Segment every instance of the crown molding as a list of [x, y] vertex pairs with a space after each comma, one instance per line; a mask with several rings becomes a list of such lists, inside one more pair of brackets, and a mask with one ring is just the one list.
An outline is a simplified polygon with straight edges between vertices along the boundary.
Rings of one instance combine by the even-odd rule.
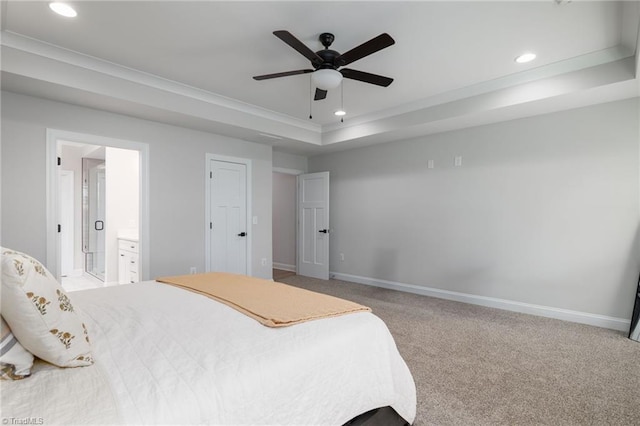
[[[552, 110], [640, 95], [640, 82], [636, 73], [638, 57], [630, 49], [619, 46], [444, 93], [394, 108], [349, 119], [344, 124], [323, 126], [271, 111], [196, 88], [3, 30], [0, 35], [3, 74], [24, 77], [33, 90], [55, 87], [70, 98], [70, 93], [76, 96], [69, 102], [98, 108], [106, 102], [113, 107], [112, 111], [147, 119], [186, 126], [269, 145], [282, 151], [310, 155], [462, 128], [537, 114], [542, 103]], [[265, 141], [264, 133], [282, 138]], [[51, 99], [59, 99], [59, 92]]]
[[505, 89], [512, 87], [550, 78], [617, 61], [634, 56], [634, 52], [626, 47], [619, 45], [614, 47], [591, 53], [513, 74], [446, 92], [417, 101], [400, 105], [396, 107], [373, 113], [350, 118], [345, 123], [334, 123], [323, 125], [322, 130], [323, 134], [346, 128], [359, 126], [368, 123], [378, 121], [424, 109]]
[[108, 76], [171, 93], [181, 96], [257, 117], [320, 134], [321, 126], [315, 123], [293, 117], [243, 102], [145, 72], [130, 68], [98, 58], [15, 33], [4, 29], [0, 36], [0, 44], [13, 49]]

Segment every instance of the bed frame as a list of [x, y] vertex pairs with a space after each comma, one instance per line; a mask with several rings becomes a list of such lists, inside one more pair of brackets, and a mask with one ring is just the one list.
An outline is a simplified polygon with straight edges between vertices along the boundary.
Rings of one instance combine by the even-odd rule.
[[344, 426], [410, 426], [410, 424], [397, 413], [393, 408], [387, 406], [372, 410], [371, 410], [356, 417], [343, 425]]

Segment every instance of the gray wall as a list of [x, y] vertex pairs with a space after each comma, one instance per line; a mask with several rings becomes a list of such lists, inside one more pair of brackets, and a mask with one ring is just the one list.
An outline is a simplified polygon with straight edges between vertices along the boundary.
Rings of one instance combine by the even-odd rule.
[[273, 172], [273, 260], [274, 264], [278, 263], [289, 269], [295, 270], [296, 264], [296, 184], [297, 180], [295, 175]]
[[204, 229], [205, 195], [205, 154], [210, 153], [251, 159], [253, 168], [252, 181], [252, 215], [259, 217], [258, 225], [253, 226], [252, 270], [255, 276], [271, 278], [271, 264], [261, 267], [261, 258], [271, 259], [272, 243], [271, 239], [272, 207], [271, 181], [272, 177], [272, 147], [221, 136], [105, 112], [11, 93], [2, 92], [1, 196], [1, 233], [3, 246], [27, 252], [44, 262], [46, 258], [46, 184], [45, 167], [46, 129], [51, 128], [148, 143], [150, 153], [150, 269], [152, 278], [162, 275], [188, 273], [191, 265], [203, 272], [205, 264]]
[[308, 164], [306, 163], [308, 162], [307, 157], [302, 156], [298, 155], [274, 151], [273, 154], [273, 167], [277, 168], [293, 170], [298, 170], [302, 172], [306, 172]]
[[[638, 230], [639, 208], [639, 107], [637, 98], [628, 100], [380, 145], [309, 158], [309, 171], [331, 171], [331, 233], [330, 271], [351, 275], [621, 318], [630, 318], [639, 267]], [[454, 167], [454, 156], [463, 156], [462, 167]], [[434, 160], [434, 169], [428, 169], [428, 160]]]
[[[332, 236], [330, 265], [333, 272], [629, 319], [639, 266], [638, 232], [639, 198], [638, 99], [612, 103], [309, 158], [309, 171], [331, 171]], [[261, 267], [260, 258], [272, 258], [272, 166], [290, 168], [305, 161], [283, 157], [280, 166], [273, 165], [271, 147], [258, 144], [86, 108], [2, 92], [1, 196], [1, 244], [32, 254], [43, 262], [46, 258], [45, 151], [46, 127], [144, 142], [150, 145], [150, 246], [151, 276], [188, 272], [190, 265], [204, 270], [204, 153], [253, 159], [253, 215], [260, 217], [253, 230], [253, 275], [271, 278], [271, 265]], [[462, 167], [453, 167], [454, 156], [463, 156]], [[428, 159], [434, 160], [434, 169], [427, 169]]]

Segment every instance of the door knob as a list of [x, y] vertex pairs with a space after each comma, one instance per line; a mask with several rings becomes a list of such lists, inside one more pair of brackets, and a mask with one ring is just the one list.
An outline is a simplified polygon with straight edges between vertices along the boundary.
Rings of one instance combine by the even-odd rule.
[[247, 235], [246, 232], [242, 232], [236, 235], [240, 236], [238, 237], [245, 237]]

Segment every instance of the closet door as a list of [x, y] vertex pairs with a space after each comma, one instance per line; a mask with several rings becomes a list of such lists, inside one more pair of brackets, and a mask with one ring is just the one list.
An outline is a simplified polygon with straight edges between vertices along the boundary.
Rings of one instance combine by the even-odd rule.
[[214, 271], [247, 274], [247, 252], [248, 248], [247, 239], [248, 232], [247, 225], [247, 166], [244, 164], [225, 161], [211, 160], [210, 165], [210, 234], [210, 270]]

